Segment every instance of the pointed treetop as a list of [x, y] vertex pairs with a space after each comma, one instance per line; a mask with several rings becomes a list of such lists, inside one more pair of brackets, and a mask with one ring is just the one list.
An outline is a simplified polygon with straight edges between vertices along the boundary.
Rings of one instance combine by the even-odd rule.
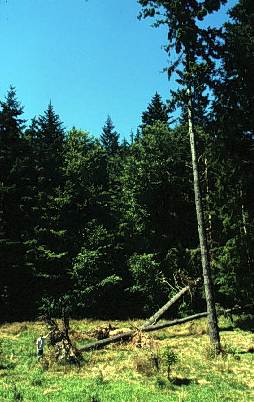
[[20, 136], [21, 132], [24, 127], [25, 120], [19, 118], [23, 113], [23, 108], [17, 99], [16, 95], [16, 91], [14, 87], [10, 85], [10, 88], [6, 96], [4, 101], [0, 101], [0, 132], [5, 133], [6, 138], [12, 139], [16, 138], [16, 139]]
[[168, 123], [168, 112], [167, 107], [163, 102], [160, 95], [156, 92], [151, 101], [146, 111], [142, 113], [142, 123], [141, 127], [143, 128], [148, 125], [152, 125], [158, 121], [162, 122], [166, 124]]
[[38, 116], [38, 135], [40, 138], [44, 138], [45, 142], [45, 143], [58, 145], [61, 146], [63, 142], [64, 138], [64, 130], [62, 126], [62, 123], [60, 119], [58, 114], [55, 113], [51, 100], [48, 106], [43, 115]]
[[100, 140], [102, 145], [105, 149], [109, 155], [114, 155], [118, 152], [119, 148], [119, 134], [115, 131], [115, 127], [110, 116], [108, 116], [102, 130], [102, 135], [101, 133]]

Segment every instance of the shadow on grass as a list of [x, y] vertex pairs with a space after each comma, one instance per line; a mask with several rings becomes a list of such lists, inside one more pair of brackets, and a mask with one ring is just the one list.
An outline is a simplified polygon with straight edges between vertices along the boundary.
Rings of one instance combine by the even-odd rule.
[[160, 340], [169, 339], [180, 338], [184, 338], [189, 337], [194, 335], [190, 334], [187, 334], [187, 333], [185, 334], [173, 334], [175, 335], [167, 334], [160, 334], [162, 335], [158, 334], [159, 335], [155, 334], [154, 336], [154, 339]]
[[220, 332], [230, 332], [234, 331], [236, 327], [232, 325], [233, 326], [224, 326], [226, 327], [220, 326], [219, 328]]
[[248, 313], [248, 312], [235, 316], [227, 317], [230, 318], [230, 323], [224, 324], [220, 325], [220, 331], [228, 332], [233, 331], [237, 328], [245, 331], [254, 332], [254, 316], [252, 312]]
[[240, 351], [236, 354], [240, 355], [249, 354], [253, 354], [254, 352], [254, 347], [250, 347], [247, 351]]
[[184, 378], [180, 378], [176, 377], [171, 380], [171, 381], [173, 385], [178, 386], [184, 386], [189, 385], [194, 382], [196, 382], [192, 379]]
[[247, 316], [243, 316], [236, 319], [235, 323], [235, 327], [236, 327], [243, 330], [247, 331], [254, 332], [254, 316], [252, 315], [245, 315]]
[[7, 370], [7, 369], [9, 370], [14, 369], [16, 365], [14, 364], [16, 363], [7, 362], [5, 363], [0, 363], [0, 370]]

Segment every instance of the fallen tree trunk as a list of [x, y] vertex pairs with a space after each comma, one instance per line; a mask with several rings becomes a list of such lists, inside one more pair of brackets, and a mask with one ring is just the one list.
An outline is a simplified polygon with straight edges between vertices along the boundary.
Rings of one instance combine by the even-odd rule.
[[[172, 306], [187, 292], [191, 290], [191, 288], [195, 287], [199, 281], [200, 279], [200, 278], [194, 281], [189, 281], [190, 283], [179, 291], [164, 305], [154, 314], [140, 327], [135, 330], [140, 331], [141, 331], [145, 328], [151, 325], [154, 325], [165, 312]], [[107, 328], [100, 328], [100, 329], [95, 332], [97, 332], [97, 336], [96, 337], [98, 341], [100, 340], [107, 339], [109, 335], [109, 332], [110, 328], [105, 327]], [[113, 335], [112, 338], [113, 340]]]
[[201, 312], [203, 313], [198, 313], [193, 315], [178, 319], [177, 319], [170, 321], [166, 321], [162, 323], [154, 325], [149, 326], [144, 328], [143, 331], [144, 332], [150, 332], [152, 331], [161, 329], [174, 326], [177, 325], [183, 324], [187, 322], [202, 318], [207, 316], [207, 312]]
[[[102, 339], [90, 344], [86, 346], [80, 350], [81, 352], [96, 349], [102, 348], [107, 345], [113, 343], [120, 341], [127, 340], [133, 336], [137, 331], [146, 331], [150, 328], [154, 328], [154, 325], [165, 312], [172, 306], [186, 293], [200, 281], [200, 277], [197, 280], [193, 281], [188, 285], [183, 288], [175, 295], [163, 306], [152, 316], [143, 324], [140, 328], [116, 335], [109, 338]], [[152, 330], [154, 329], [149, 329]]]
[[129, 340], [137, 331], [138, 330], [130, 330], [130, 331], [113, 336], [112, 337], [97, 341], [89, 344], [78, 350], [82, 353], [83, 352], [84, 352], [92, 350], [100, 349], [108, 345], [108, 344], [115, 343], [121, 341]]
[[[82, 353], [88, 351], [100, 349], [110, 344], [119, 342], [120, 341], [125, 341], [130, 339], [138, 330], [131, 330], [124, 333], [116, 335], [112, 337], [101, 340], [96, 342], [91, 343], [78, 350]], [[153, 331], [186, 323], [187, 322], [202, 318], [207, 316], [207, 312], [201, 312], [203, 313], [198, 313], [187, 317], [164, 322], [159, 324], [146, 326], [140, 331], [145, 332], [149, 332]], [[243, 307], [237, 307], [230, 309], [223, 310], [220, 315], [241, 311], [254, 305], [247, 305]]]
[[[109, 344], [114, 343], [121, 341], [125, 341], [130, 339], [138, 330], [130, 330], [130, 331], [120, 334], [116, 335], [112, 337], [97, 341], [89, 344], [78, 350], [81, 352], [84, 352], [97, 349], [100, 349]], [[165, 322], [160, 324], [152, 325], [147, 326], [142, 329], [142, 332], [149, 332], [160, 329], [185, 323], [186, 322], [201, 318], [207, 316], [207, 312], [203, 312], [203, 313], [194, 314], [194, 315], [183, 318]]]

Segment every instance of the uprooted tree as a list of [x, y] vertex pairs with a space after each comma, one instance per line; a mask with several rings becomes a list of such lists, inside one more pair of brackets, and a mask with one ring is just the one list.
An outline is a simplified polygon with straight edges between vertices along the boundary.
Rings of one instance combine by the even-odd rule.
[[[68, 297], [63, 297], [56, 302], [55, 300], [43, 299], [43, 307], [41, 310], [41, 318], [45, 323], [47, 327], [49, 340], [49, 345], [54, 348], [54, 359], [58, 362], [71, 363], [79, 365], [82, 358], [80, 351], [76, 347], [73, 343], [70, 337], [69, 333], [70, 329], [69, 314], [70, 312], [68, 302]], [[59, 315], [61, 318], [59, 323], [54, 317]]]

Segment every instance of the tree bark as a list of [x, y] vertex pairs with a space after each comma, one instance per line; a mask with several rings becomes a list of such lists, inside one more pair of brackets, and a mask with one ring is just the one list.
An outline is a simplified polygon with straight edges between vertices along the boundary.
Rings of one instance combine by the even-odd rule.
[[211, 342], [215, 349], [216, 353], [220, 353], [221, 349], [220, 339], [217, 316], [215, 305], [212, 282], [207, 239], [205, 228], [200, 183], [196, 148], [195, 135], [193, 124], [192, 88], [190, 83], [187, 90], [188, 94], [188, 122], [190, 142], [192, 160], [194, 188], [195, 201], [198, 229], [203, 274], [205, 294], [207, 307], [208, 321], [209, 334]]

